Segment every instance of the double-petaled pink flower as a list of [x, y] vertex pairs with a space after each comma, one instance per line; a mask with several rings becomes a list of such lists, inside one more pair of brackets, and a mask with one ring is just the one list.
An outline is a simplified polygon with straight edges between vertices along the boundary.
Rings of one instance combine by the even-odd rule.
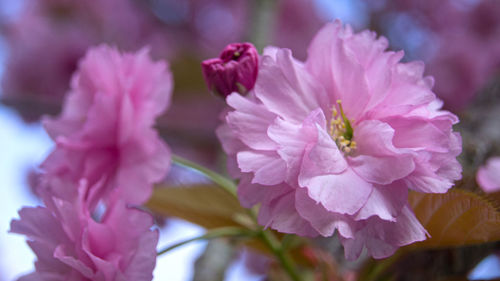
[[152, 231], [153, 221], [152, 216], [140, 210], [127, 207], [123, 201], [116, 201], [108, 207], [100, 220], [93, 219], [96, 214], [89, 210], [84, 198], [85, 191], [88, 187], [86, 180], [81, 180], [78, 186], [73, 186], [73, 182], [61, 181], [52, 181], [52, 188], [60, 191], [66, 190], [65, 194], [72, 193], [73, 196], [62, 198], [56, 196], [49, 190], [40, 191], [46, 207], [26, 207], [19, 212], [21, 220], [14, 220], [11, 224], [11, 232], [26, 235], [29, 240], [28, 243], [38, 258], [35, 264], [36, 271], [19, 279], [21, 281], [41, 280], [39, 281], [115, 281], [119, 280], [136, 281], [152, 281], [152, 274], [156, 261], [156, 246], [158, 239], [158, 231]]
[[337, 230], [349, 259], [357, 258], [364, 246], [372, 257], [381, 258], [391, 255], [398, 247], [426, 239], [426, 231], [417, 220], [407, 202], [408, 190], [430, 193], [445, 193], [461, 175], [461, 168], [455, 157], [461, 152], [461, 140], [459, 134], [452, 131], [452, 125], [458, 122], [457, 116], [440, 109], [441, 105], [431, 90], [433, 78], [423, 76], [424, 65], [420, 62], [400, 63], [403, 53], [385, 51], [388, 45], [387, 40], [368, 31], [353, 33], [350, 27], [336, 21], [325, 26], [316, 36], [309, 47], [309, 55], [305, 63], [295, 60], [288, 49], [267, 48], [261, 60], [257, 82], [253, 91], [244, 97], [234, 92], [226, 98], [231, 109], [225, 117], [225, 123], [216, 131], [225, 150], [230, 156], [228, 168], [233, 175], [240, 178], [238, 193], [241, 204], [247, 208], [260, 203], [259, 223], [282, 232], [308, 236], [331, 236]]
[[45, 127], [56, 143], [55, 149], [42, 164], [43, 173], [36, 191], [44, 201], [45, 207], [25, 208], [20, 211], [20, 219], [11, 223], [11, 232], [27, 235], [30, 246], [37, 256], [36, 271], [19, 280], [122, 281], [151, 281], [156, 258], [157, 231], [152, 231], [153, 221], [152, 216], [130, 206], [142, 204], [150, 197], [154, 183], [165, 177], [170, 165], [170, 151], [153, 128], [155, 118], [163, 112], [169, 104], [172, 87], [171, 75], [165, 63], [151, 61], [146, 50], [123, 54], [113, 48], [101, 46], [89, 50], [86, 56], [80, 63], [77, 73], [73, 76], [72, 85], [60, 117], [46, 120]]
[[[88, 182], [90, 187], [86, 198], [91, 205], [95, 205], [99, 199], [115, 197], [132, 204], [143, 204], [152, 193], [152, 185], [160, 180], [165, 176], [170, 164], [170, 151], [153, 128], [154, 121], [169, 105], [172, 87], [172, 79], [165, 63], [152, 61], [148, 55], [148, 51], [144, 49], [135, 54], [129, 53], [122, 54], [112, 47], [101, 46], [90, 50], [80, 63], [78, 72], [73, 76], [71, 88], [66, 100], [63, 113], [58, 118], [45, 120], [45, 128], [56, 143], [56, 148], [41, 166], [50, 175], [69, 175], [76, 181], [84, 177]], [[100, 181], [104, 181], [103, 185], [95, 185]]]

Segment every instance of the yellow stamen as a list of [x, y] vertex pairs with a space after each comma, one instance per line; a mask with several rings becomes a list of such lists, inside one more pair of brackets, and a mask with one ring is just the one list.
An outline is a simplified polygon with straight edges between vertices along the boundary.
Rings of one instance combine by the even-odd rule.
[[337, 104], [340, 111], [340, 116], [338, 111], [334, 105], [332, 108], [332, 116], [329, 123], [329, 133], [332, 138], [336, 143], [340, 150], [346, 154], [352, 153], [356, 147], [356, 142], [352, 140], [353, 134], [353, 129], [351, 126], [350, 120], [347, 118], [343, 110], [342, 105], [340, 100], [337, 100]]

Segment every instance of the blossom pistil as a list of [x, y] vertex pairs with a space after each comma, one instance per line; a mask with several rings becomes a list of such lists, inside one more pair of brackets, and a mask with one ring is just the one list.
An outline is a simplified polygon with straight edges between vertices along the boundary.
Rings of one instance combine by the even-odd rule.
[[[353, 140], [353, 134], [354, 132], [351, 123], [344, 113], [341, 100], [337, 100], [339, 111], [334, 106], [332, 109], [332, 116], [330, 120], [329, 127], [329, 134], [334, 141], [342, 152], [349, 154], [353, 152], [356, 147], [357, 143]], [[340, 115], [338, 114], [340, 110]]]

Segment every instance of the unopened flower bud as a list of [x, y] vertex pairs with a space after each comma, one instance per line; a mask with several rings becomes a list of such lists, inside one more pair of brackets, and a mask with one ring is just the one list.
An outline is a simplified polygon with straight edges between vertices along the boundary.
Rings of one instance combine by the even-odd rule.
[[221, 54], [218, 58], [209, 59], [202, 62], [202, 69], [205, 80], [209, 89], [218, 95], [224, 98], [233, 92], [238, 92], [241, 94], [245, 94], [254, 87], [258, 72], [258, 53], [255, 47], [250, 43], [232, 43], [225, 47]]

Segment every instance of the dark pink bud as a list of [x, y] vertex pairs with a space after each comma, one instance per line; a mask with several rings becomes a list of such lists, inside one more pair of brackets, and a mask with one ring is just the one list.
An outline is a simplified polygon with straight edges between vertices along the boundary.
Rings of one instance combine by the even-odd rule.
[[224, 98], [233, 92], [238, 92], [241, 94], [245, 94], [254, 87], [258, 72], [258, 53], [255, 47], [250, 43], [232, 43], [225, 47], [221, 54], [218, 58], [209, 59], [202, 62], [202, 70], [206, 83], [210, 90]]

